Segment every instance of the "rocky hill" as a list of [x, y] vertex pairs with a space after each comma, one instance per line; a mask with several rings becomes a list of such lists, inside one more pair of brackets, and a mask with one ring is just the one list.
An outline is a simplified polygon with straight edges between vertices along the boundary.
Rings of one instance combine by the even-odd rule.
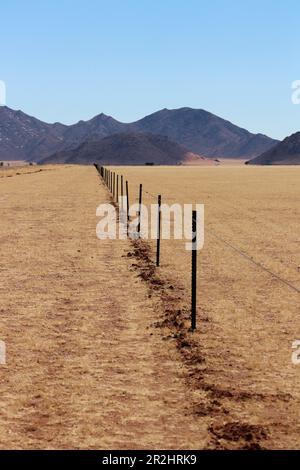
[[300, 131], [294, 134], [284, 139], [284, 140], [268, 151], [257, 157], [247, 162], [249, 164], [264, 165], [300, 165]]
[[40, 163], [64, 163], [73, 164], [77, 163], [84, 164], [90, 164], [96, 162], [100, 164], [127, 165], [143, 165], [147, 163], [166, 165], [175, 165], [184, 163], [203, 164], [213, 164], [212, 160], [190, 152], [182, 146], [172, 141], [168, 137], [142, 133], [120, 133], [97, 140], [87, 141], [80, 145], [75, 149], [59, 152], [42, 160]]

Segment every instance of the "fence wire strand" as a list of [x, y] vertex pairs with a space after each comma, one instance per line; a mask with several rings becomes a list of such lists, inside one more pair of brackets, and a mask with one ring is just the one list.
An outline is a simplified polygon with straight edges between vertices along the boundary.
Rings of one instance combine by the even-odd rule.
[[[209, 233], [215, 238], [231, 249], [242, 257], [249, 261], [257, 267], [264, 271], [294, 291], [299, 294], [300, 293], [300, 289], [265, 266], [261, 263], [252, 258], [250, 255], [244, 252], [239, 248], [233, 245], [211, 229], [207, 228], [204, 230]], [[145, 193], [156, 200], [158, 196], [148, 191], [143, 188], [143, 193]], [[169, 201], [169, 199], [164, 199], [164, 202]]]
[[210, 229], [204, 229], [214, 237], [243, 257], [264, 271], [268, 273], [275, 278], [286, 285], [293, 290], [298, 293], [300, 293], [300, 289], [295, 286], [288, 281], [272, 271], [268, 268], [259, 262], [255, 260], [249, 255], [237, 247], [236, 247], [227, 241]]

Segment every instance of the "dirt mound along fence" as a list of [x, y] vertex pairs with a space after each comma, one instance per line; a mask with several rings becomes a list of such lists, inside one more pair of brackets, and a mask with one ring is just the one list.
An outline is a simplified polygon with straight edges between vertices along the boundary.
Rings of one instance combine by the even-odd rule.
[[[191, 238], [192, 242], [191, 259], [191, 331], [196, 330], [197, 308], [197, 212], [193, 209], [192, 218], [192, 227]], [[120, 175], [104, 167], [94, 163], [95, 167], [111, 195], [112, 199], [119, 211], [119, 194], [123, 205], [124, 192], [123, 179], [123, 175]], [[162, 198], [160, 194], [156, 196], [146, 191], [150, 195], [156, 199], [157, 197], [157, 227], [156, 260], [156, 266], [160, 267], [161, 241], [161, 204]], [[139, 207], [138, 214], [139, 218], [137, 228], [136, 237], [141, 239], [141, 213], [143, 189], [143, 185], [139, 184], [138, 207]], [[126, 179], [125, 185], [126, 191], [127, 227], [127, 234], [129, 234], [129, 225], [130, 221], [129, 212], [129, 183]], [[119, 181], [120, 183], [120, 192], [119, 189]]]

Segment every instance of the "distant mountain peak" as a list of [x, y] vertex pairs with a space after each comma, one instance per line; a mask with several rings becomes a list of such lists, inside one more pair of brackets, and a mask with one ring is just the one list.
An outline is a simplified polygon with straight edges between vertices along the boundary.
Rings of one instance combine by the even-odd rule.
[[132, 124], [133, 129], [143, 132], [150, 132], [155, 134], [166, 135], [175, 141], [183, 145], [191, 151], [197, 153], [203, 154], [209, 157], [220, 157], [245, 158], [253, 156], [272, 147], [272, 146], [278, 142], [262, 134], [258, 135], [253, 134], [246, 130], [205, 110], [185, 107], [177, 109], [157, 111]]
[[97, 115], [93, 118], [91, 119], [103, 121], [112, 120], [117, 122], [117, 120], [115, 120], [112, 116], [108, 115], [106, 115], [105, 113], [101, 113]]

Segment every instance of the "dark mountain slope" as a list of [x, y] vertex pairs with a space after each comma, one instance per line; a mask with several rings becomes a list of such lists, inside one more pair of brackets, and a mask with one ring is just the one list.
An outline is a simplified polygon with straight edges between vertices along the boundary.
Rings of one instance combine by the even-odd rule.
[[91, 140], [98, 140], [104, 137], [111, 135], [120, 133], [127, 132], [129, 128], [129, 124], [124, 124], [116, 120], [111, 117], [102, 113], [87, 121], [80, 121], [76, 124], [69, 126], [66, 131], [64, 135], [65, 140], [71, 145], [76, 146], [86, 141]]
[[88, 121], [81, 121], [74, 125], [68, 126], [58, 123], [51, 124], [45, 123], [20, 111], [15, 111], [7, 107], [0, 107], [0, 160], [28, 160], [37, 161], [61, 150], [75, 148], [81, 143], [89, 139], [97, 139], [122, 131], [128, 126], [119, 122], [108, 116], [101, 114]]
[[170, 141], [168, 137], [141, 133], [121, 133], [106, 137], [100, 140], [87, 141], [75, 149], [59, 152], [45, 159], [40, 163], [72, 163], [89, 164], [95, 162], [102, 164], [127, 165], [142, 165], [148, 162], [164, 165], [174, 165], [179, 164], [193, 158], [195, 162], [204, 163], [210, 163], [211, 161], [197, 155], [192, 154], [185, 148], [174, 142]]
[[122, 133], [136, 133], [141, 132], [167, 136], [172, 140], [184, 146], [190, 151], [213, 157], [219, 157], [250, 158], [264, 152], [278, 142], [260, 134], [255, 135], [230, 123], [206, 111], [187, 108], [171, 110], [164, 109], [131, 124], [122, 123], [109, 116], [101, 114], [87, 121], [80, 121], [76, 124], [68, 126], [57, 123], [53, 124], [45, 123], [20, 111], [14, 111], [6, 107], [0, 107], [0, 160], [30, 160], [37, 161], [60, 151], [73, 149], [85, 141], [97, 140], [110, 135]]
[[58, 123], [54, 124], [48, 124], [43, 122], [20, 111], [15, 111], [5, 106], [0, 106], [0, 160], [34, 160], [50, 150], [52, 154], [62, 141], [64, 132], [67, 126]]
[[252, 134], [246, 130], [236, 126], [230, 122], [201, 109], [182, 108], [172, 110], [164, 109], [148, 116], [136, 122], [131, 125], [133, 129], [162, 135], [166, 135], [171, 139], [183, 145], [190, 150], [194, 152], [203, 154], [210, 157], [228, 157], [247, 158], [258, 154], [269, 149], [278, 142], [262, 134]]
[[273, 148], [259, 156], [246, 163], [252, 164], [261, 165], [300, 165], [300, 132], [298, 132], [286, 138], [278, 144]]

